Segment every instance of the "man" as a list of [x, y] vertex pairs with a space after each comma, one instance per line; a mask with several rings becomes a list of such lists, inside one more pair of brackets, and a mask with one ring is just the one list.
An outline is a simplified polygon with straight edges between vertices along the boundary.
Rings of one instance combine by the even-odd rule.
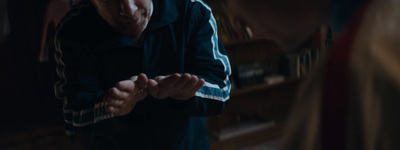
[[95, 149], [194, 149], [209, 149], [209, 141], [206, 131], [206, 121], [204, 116], [220, 114], [229, 99], [231, 70], [226, 53], [216, 34], [217, 30], [215, 20], [209, 7], [200, 0], [83, 0], [68, 13], [58, 26], [56, 37], [56, 44], [57, 72], [60, 79], [55, 85], [56, 95], [64, 100], [64, 114], [66, 124], [70, 133], [77, 131], [90, 135], [91, 147]]
[[281, 149], [291, 150], [296, 149], [308, 150], [319, 149], [327, 150], [332, 149], [398, 149], [400, 145], [398, 141], [400, 137], [399, 100], [400, 94], [400, 41], [400, 29], [400, 3], [395, 0], [356, 0], [352, 1], [340, 0], [323, 0], [319, 1], [309, 0], [286, 0], [280, 1], [268, 0], [264, 1], [258, 0], [243, 1], [239, 0], [228, 0], [225, 5], [228, 12], [235, 12], [230, 17], [233, 22], [246, 22], [258, 36], [274, 41], [284, 50], [293, 51], [315, 31], [320, 24], [328, 23], [337, 36], [331, 49], [313, 72], [308, 75], [299, 89], [298, 100], [287, 123], [287, 127], [282, 138]]

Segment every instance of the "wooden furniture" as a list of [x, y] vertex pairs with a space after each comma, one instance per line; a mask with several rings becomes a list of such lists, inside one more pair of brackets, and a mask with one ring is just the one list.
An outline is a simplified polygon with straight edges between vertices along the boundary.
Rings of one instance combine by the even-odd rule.
[[[225, 110], [218, 116], [207, 118], [207, 126], [211, 142], [211, 150], [225, 150], [251, 148], [264, 143], [279, 140], [284, 128], [285, 122], [296, 99], [296, 91], [304, 76], [294, 77], [290, 77], [286, 76], [282, 82], [271, 84], [263, 83], [242, 87], [237, 87], [232, 90], [229, 103]], [[280, 74], [280, 62], [282, 57], [288, 55], [296, 55], [296, 53], [303, 53], [301, 49], [317, 49], [322, 53], [326, 51], [326, 47], [327, 27], [321, 25], [321, 28], [306, 42], [301, 46], [297, 52], [284, 52], [273, 42], [255, 37], [250, 38], [243, 38], [232, 40], [226, 40], [228, 35], [219, 35], [220, 39], [224, 37], [223, 43], [231, 63], [232, 70], [236, 70], [239, 66], [258, 62], [267, 63], [274, 67], [272, 72]], [[218, 1], [205, 0], [211, 6], [218, 25], [218, 29], [222, 31], [228, 31], [233, 32], [231, 28], [226, 26], [221, 17], [225, 16]], [[237, 82], [235, 77], [233, 83]], [[223, 23], [218, 23], [221, 19]]]
[[[228, 149], [238, 149], [264, 143], [278, 138], [281, 134], [285, 119], [295, 99], [295, 94], [296, 88], [301, 79], [297, 78], [291, 79], [286, 79], [281, 82], [273, 84], [263, 83], [242, 88], [233, 89], [230, 96], [231, 98], [228, 105], [221, 115], [207, 118], [207, 123], [211, 141], [211, 150]], [[269, 61], [274, 63], [278, 62], [279, 56], [284, 54], [273, 43], [259, 39], [252, 39], [252, 40], [229, 43], [225, 44], [231, 63], [232, 68], [236, 68], [240, 65], [258, 61], [263, 62]]]

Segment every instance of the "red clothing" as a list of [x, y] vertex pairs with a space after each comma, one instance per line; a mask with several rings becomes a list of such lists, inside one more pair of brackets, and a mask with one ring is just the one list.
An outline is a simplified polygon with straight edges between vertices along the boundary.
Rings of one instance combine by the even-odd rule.
[[378, 1], [371, 1], [369, 5], [366, 5], [365, 10], [360, 9], [361, 14], [355, 18], [360, 20], [352, 20], [355, 24], [348, 24], [345, 31], [339, 39], [345, 39], [336, 41], [332, 54], [328, 54], [317, 69], [307, 78], [299, 89], [298, 101], [288, 122], [287, 129], [283, 137], [281, 149], [302, 149], [306, 150], [321, 149], [380, 149], [398, 149], [400, 145], [398, 141], [400, 137], [400, 112], [398, 108], [400, 104], [400, 28], [400, 3], [393, 0], [382, 0]]

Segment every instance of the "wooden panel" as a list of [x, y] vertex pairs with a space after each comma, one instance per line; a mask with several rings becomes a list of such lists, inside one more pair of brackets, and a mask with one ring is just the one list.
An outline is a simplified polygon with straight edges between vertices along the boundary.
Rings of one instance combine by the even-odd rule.
[[273, 43], [265, 40], [259, 39], [254, 39], [250, 40], [237, 42], [226, 43], [225, 48], [228, 54], [231, 64], [232, 68], [234, 68], [240, 65], [247, 64], [255, 62], [278, 62], [279, 56], [284, 53]]
[[265, 143], [267, 141], [275, 140], [279, 138], [282, 134], [282, 132], [284, 127], [283, 123], [279, 123], [272, 127], [257, 131], [244, 135], [229, 139], [222, 141], [220, 141], [216, 139], [211, 137], [210, 140], [210, 150], [235, 150], [240, 149], [245, 147], [249, 147]]
[[250, 90], [243, 89], [236, 92], [233, 90], [230, 101], [228, 105], [221, 115], [213, 117], [208, 117], [208, 130], [211, 131], [220, 130], [225, 127], [240, 124], [238, 123], [252, 120], [263, 121], [278, 120], [276, 121], [284, 120], [290, 110], [295, 99], [296, 88], [300, 80], [291, 80], [280, 84], [271, 86], [261, 85], [257, 87], [249, 88]]

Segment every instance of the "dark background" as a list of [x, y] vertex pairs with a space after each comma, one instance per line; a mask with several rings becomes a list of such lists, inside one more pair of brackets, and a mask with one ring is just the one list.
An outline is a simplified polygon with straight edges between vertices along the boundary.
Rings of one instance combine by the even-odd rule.
[[[20, 139], [24, 136], [42, 131], [56, 128], [59, 129], [63, 127], [62, 104], [60, 100], [55, 99], [53, 89], [53, 85], [55, 78], [54, 58], [50, 57], [50, 61], [41, 64], [38, 60], [39, 56], [44, 14], [46, 7], [51, 0], [8, 0], [7, 5], [10, 27], [10, 34], [7, 38], [6, 42], [0, 45], [0, 138], [0, 150], [1, 145], [12, 139]], [[50, 35], [55, 33], [49, 32]]]

